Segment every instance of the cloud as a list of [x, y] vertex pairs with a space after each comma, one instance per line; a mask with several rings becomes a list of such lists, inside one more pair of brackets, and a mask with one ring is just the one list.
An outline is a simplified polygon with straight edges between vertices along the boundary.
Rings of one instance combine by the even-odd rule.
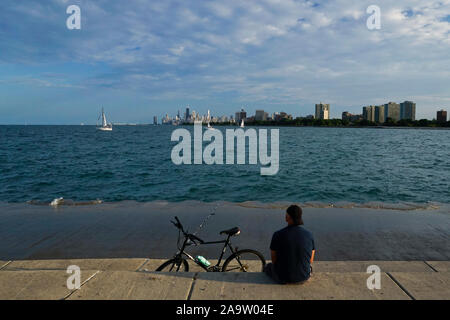
[[[171, 99], [181, 102], [189, 98], [208, 99], [205, 104], [229, 105], [224, 113], [231, 113], [238, 104], [245, 103], [262, 106], [268, 109], [283, 104], [293, 112], [300, 106], [308, 106], [319, 100], [335, 103], [334, 116], [347, 107], [357, 108], [374, 100], [430, 96], [448, 97], [450, 33], [450, 0], [377, 1], [381, 11], [381, 30], [371, 31], [366, 28], [366, 8], [373, 2], [344, 0], [330, 1], [274, 0], [246, 1], [143, 1], [74, 0], [69, 3], [80, 5], [82, 12], [82, 30], [69, 31], [65, 26], [67, 1], [57, 0], [42, 2], [24, 0], [19, 2], [2, 1], [0, 5], [0, 64], [5, 66], [38, 67], [47, 68], [55, 74], [64, 65], [90, 66], [83, 72], [74, 67], [65, 79], [64, 84], [93, 91], [116, 90], [107, 94], [124, 93], [159, 102], [162, 110], [172, 103]], [[32, 75], [29, 79], [24, 78], [21, 85], [58, 87], [51, 80]], [[423, 99], [424, 105], [417, 108], [429, 115], [433, 114], [430, 100]], [[11, 73], [5, 76], [30, 76], [26, 70], [20, 75]]]

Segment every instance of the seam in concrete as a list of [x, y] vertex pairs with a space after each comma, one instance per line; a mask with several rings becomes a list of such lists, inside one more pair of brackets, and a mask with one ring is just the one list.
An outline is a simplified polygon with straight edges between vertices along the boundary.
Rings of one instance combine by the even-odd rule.
[[187, 300], [191, 300], [191, 298], [193, 291], [195, 283], [197, 279], [198, 272], [196, 272], [193, 277], [193, 281], [192, 281], [191, 285], [187, 298]]
[[393, 277], [393, 275], [388, 272], [386, 273], [397, 286], [407, 295], [413, 300], [416, 300], [413, 295], [406, 290], [400, 282]]
[[437, 270], [431, 265], [426, 261], [422, 261], [435, 272], [438, 272], [438, 270]]
[[8, 262], [4, 264], [4, 265], [0, 267], [0, 271], [1, 270], [7, 266], [14, 261], [8, 261]]
[[150, 258], [148, 258], [134, 271], [139, 272], [150, 260]]
[[17, 268], [13, 268], [9, 271], [60, 271], [67, 270], [64, 268], [19, 268], [15, 267]]
[[60, 300], [65, 300], [69, 298], [72, 294], [81, 289], [81, 287], [93, 278], [99, 273], [102, 271], [98, 270], [95, 273], [90, 276], [90, 277], [80, 284], [80, 288], [76, 289], [72, 291], [67, 295]]

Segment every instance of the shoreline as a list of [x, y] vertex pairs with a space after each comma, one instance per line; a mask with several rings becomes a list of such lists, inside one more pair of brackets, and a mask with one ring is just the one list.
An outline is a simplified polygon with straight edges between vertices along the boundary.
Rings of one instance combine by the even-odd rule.
[[[290, 124], [282, 125], [278, 124], [274, 125], [266, 124], [257, 124], [247, 123], [245, 127], [260, 127], [281, 128], [285, 127], [294, 128], [298, 127], [299, 128], [359, 128], [386, 129], [416, 129], [439, 130], [450, 130], [450, 127], [442, 126], [431, 127], [425, 126], [380, 126], [376, 125], [370, 126], [371, 125], [363, 126], [359, 125], [349, 126], [307, 125], [294, 125]], [[82, 125], [78, 124], [0, 124], [0, 127], [13, 126], [21, 126], [28, 127], [33, 126], [37, 127], [60, 126], [85, 127], [97, 127], [97, 124], [86, 124]], [[171, 127], [191, 127], [195, 124], [170, 125], [168, 124], [161, 124], [155, 125], [150, 123], [148, 124], [115, 124], [115, 126], [122, 127], [158, 127], [162, 126]], [[241, 127], [235, 125], [215, 123], [210, 123], [217, 127], [234, 127], [238, 129]]]
[[92, 200], [76, 200], [60, 198], [56, 198], [50, 201], [31, 200], [24, 202], [14, 202], [0, 201], [0, 206], [15, 205], [44, 206], [48, 206], [54, 208], [64, 207], [95, 206], [105, 204], [115, 204], [126, 203], [132, 205], [159, 203], [170, 204], [197, 203], [201, 205], [235, 205], [243, 207], [262, 209], [285, 209], [292, 204], [296, 204], [303, 208], [320, 208], [353, 209], [395, 210], [403, 211], [426, 210], [447, 210], [450, 214], [450, 203], [444, 203], [432, 201], [426, 202], [404, 202], [406, 201], [392, 202], [375, 201], [363, 202], [337, 201], [335, 202], [313, 201], [300, 202], [296, 201], [286, 201], [264, 202], [256, 200], [250, 200], [241, 202], [225, 201], [211, 201], [189, 200], [172, 201], [168, 200], [158, 200], [146, 201], [132, 200], [104, 201], [100, 199]]
[[[285, 226], [284, 217], [285, 209], [290, 203], [272, 203], [268, 205], [254, 202], [240, 204], [225, 202], [207, 203], [196, 201], [188, 201], [177, 203], [163, 201], [143, 203], [128, 201], [113, 203], [104, 203], [92, 206], [34, 206], [26, 204], [0, 204], [0, 260], [47, 259], [118, 258], [147, 257], [165, 259], [172, 256], [176, 250], [177, 230], [169, 223], [176, 215], [190, 232], [194, 232], [203, 220], [215, 209], [215, 213], [197, 235], [204, 240], [218, 240], [223, 238], [218, 232], [238, 225], [242, 234], [231, 239], [241, 249], [248, 248], [257, 250], [269, 258], [269, 246], [272, 234]], [[303, 207], [305, 227], [313, 233], [317, 248], [316, 259], [334, 261], [397, 260], [450, 260], [450, 217], [448, 208], [404, 210], [358, 208], [325, 208]], [[210, 259], [218, 258], [220, 248], [213, 246], [190, 247], [191, 253], [203, 255]]]

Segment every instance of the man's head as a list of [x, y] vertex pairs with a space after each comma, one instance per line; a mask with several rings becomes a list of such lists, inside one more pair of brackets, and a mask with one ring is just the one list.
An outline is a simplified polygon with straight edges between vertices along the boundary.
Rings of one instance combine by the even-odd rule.
[[303, 225], [302, 214], [302, 210], [299, 206], [295, 205], [290, 205], [292, 206], [289, 206], [286, 212], [286, 216], [285, 218], [288, 225]]

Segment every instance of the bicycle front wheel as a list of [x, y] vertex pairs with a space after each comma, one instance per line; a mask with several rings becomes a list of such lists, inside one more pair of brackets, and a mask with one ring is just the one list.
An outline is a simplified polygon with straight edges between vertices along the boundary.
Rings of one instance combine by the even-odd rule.
[[165, 272], [187, 272], [189, 271], [189, 267], [188, 262], [184, 259], [180, 259], [174, 258], [167, 261], [157, 268], [156, 271]]
[[229, 257], [224, 263], [222, 268], [222, 272], [263, 272], [266, 262], [262, 254], [257, 251], [249, 249], [244, 249], [236, 252]]

